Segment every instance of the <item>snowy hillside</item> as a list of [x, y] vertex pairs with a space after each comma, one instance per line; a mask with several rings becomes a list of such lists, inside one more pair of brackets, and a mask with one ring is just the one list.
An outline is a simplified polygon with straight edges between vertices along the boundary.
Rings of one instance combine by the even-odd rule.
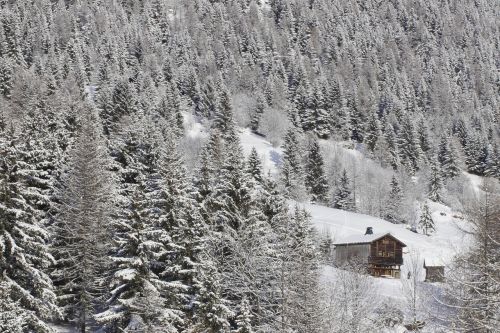
[[248, 156], [253, 148], [256, 149], [262, 161], [262, 166], [266, 175], [269, 171], [272, 174], [276, 174], [281, 163], [281, 156], [282, 152], [280, 148], [276, 148], [272, 146], [270, 142], [266, 141], [264, 137], [259, 136], [253, 133], [248, 129], [240, 129], [240, 138], [244, 153]]
[[[391, 223], [375, 217], [345, 211], [312, 204], [303, 204], [304, 208], [311, 213], [313, 222], [319, 232], [328, 231], [336, 241], [349, 236], [364, 234], [367, 227], [373, 227], [374, 233], [382, 233], [389, 232], [407, 245], [405, 254], [412, 250], [417, 250], [423, 259], [439, 260], [446, 263], [466, 244], [467, 240], [459, 228], [465, 228], [466, 224], [459, 213], [454, 212], [448, 207], [441, 204], [431, 202], [430, 207], [433, 219], [436, 223], [436, 232], [429, 236], [412, 232], [404, 225]], [[255, 147], [261, 158], [266, 172], [276, 173], [281, 159], [280, 155], [281, 150], [273, 147], [265, 138], [254, 134], [248, 129], [240, 129], [240, 139], [246, 155]], [[344, 149], [347, 153], [363, 158], [359, 152], [352, 150]], [[323, 147], [334, 144], [324, 140]], [[477, 176], [471, 176], [471, 181], [478, 182]]]
[[339, 241], [348, 236], [363, 235], [367, 227], [373, 227], [374, 233], [390, 233], [407, 245], [404, 252], [407, 253], [412, 250], [417, 250], [423, 259], [428, 259], [439, 260], [447, 263], [451, 258], [467, 241], [464, 237], [464, 234], [459, 230], [459, 226], [463, 224], [462, 220], [453, 217], [453, 214], [448, 207], [437, 204], [432, 204], [433, 218], [436, 222], [436, 231], [433, 235], [429, 236], [412, 232], [403, 225], [397, 225], [371, 216], [349, 212], [311, 204], [304, 204], [304, 207], [311, 213], [313, 222], [319, 231], [326, 231], [332, 234], [334, 241]]

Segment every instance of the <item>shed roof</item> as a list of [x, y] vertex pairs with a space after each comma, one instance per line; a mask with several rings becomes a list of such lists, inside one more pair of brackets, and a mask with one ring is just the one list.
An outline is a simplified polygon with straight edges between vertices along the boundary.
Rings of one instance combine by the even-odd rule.
[[428, 258], [424, 259], [424, 268], [429, 267], [444, 267], [445, 265], [443, 261], [437, 258]]
[[369, 244], [384, 237], [388, 235], [389, 236], [395, 239], [400, 242], [403, 246], [407, 246], [405, 244], [389, 233], [380, 233], [376, 234], [355, 235], [339, 240], [340, 241], [334, 243], [334, 245], [340, 245], [361, 244]]

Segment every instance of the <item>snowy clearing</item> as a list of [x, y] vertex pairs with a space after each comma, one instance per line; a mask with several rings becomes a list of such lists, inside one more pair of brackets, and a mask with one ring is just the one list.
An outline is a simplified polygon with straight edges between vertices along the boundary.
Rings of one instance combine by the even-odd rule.
[[256, 149], [261, 159], [263, 168], [266, 175], [269, 171], [273, 175], [278, 174], [278, 169], [281, 164], [281, 159], [282, 149], [273, 147], [271, 143], [267, 141], [264, 137], [259, 136], [251, 132], [250, 129], [241, 129], [239, 134], [244, 153], [247, 157], [250, 153], [253, 147]]
[[463, 221], [453, 217], [453, 214], [448, 207], [431, 202], [432, 215], [436, 223], [436, 232], [430, 236], [415, 233], [407, 229], [405, 225], [394, 224], [378, 218], [362, 214], [354, 213], [322, 206], [311, 204], [301, 204], [305, 209], [311, 213], [313, 222], [319, 232], [325, 231], [330, 233], [335, 241], [339, 241], [346, 237], [364, 234], [367, 227], [373, 227], [373, 233], [390, 233], [408, 246], [404, 250], [405, 255], [413, 250], [417, 250], [423, 259], [430, 258], [428, 259], [439, 260], [445, 263], [449, 263], [454, 254], [456, 254], [461, 246], [467, 242], [466, 238], [459, 228]]

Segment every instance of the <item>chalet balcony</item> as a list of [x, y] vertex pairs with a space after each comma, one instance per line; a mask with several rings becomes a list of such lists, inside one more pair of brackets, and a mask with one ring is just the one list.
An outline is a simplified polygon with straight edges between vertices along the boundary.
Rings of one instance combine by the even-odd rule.
[[403, 263], [403, 258], [401, 257], [385, 257], [373, 256], [369, 256], [368, 259], [368, 263], [370, 264], [383, 265], [402, 265]]

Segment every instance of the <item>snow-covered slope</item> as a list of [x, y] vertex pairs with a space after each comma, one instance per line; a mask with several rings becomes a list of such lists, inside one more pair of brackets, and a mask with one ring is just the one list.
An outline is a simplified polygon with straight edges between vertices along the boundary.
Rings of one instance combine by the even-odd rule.
[[[455, 254], [460, 251], [467, 242], [466, 236], [460, 231], [460, 227], [466, 227], [459, 214], [454, 213], [448, 206], [430, 202], [430, 207], [437, 231], [430, 236], [414, 233], [402, 225], [397, 225], [371, 216], [343, 211], [313, 204], [302, 204], [311, 213], [313, 222], [319, 232], [326, 230], [331, 233], [335, 240], [340, 240], [345, 237], [364, 234], [367, 227], [372, 227], [375, 234], [389, 232], [407, 245], [405, 252], [416, 250], [420, 253], [421, 259], [436, 260], [448, 263]], [[248, 155], [254, 146], [261, 157], [266, 172], [276, 173], [281, 162], [281, 150], [272, 146], [265, 138], [254, 134], [248, 129], [240, 129], [240, 138], [244, 151]], [[360, 154], [356, 150], [351, 150], [353, 154]]]
[[422, 259], [437, 260], [448, 263], [453, 256], [467, 240], [459, 228], [463, 223], [462, 219], [453, 217], [454, 215], [447, 206], [432, 203], [431, 208], [433, 212], [432, 215], [436, 223], [436, 232], [429, 236], [412, 232], [403, 225], [393, 224], [384, 220], [370, 216], [345, 211], [312, 204], [303, 204], [304, 208], [311, 213], [313, 222], [318, 231], [327, 231], [332, 235], [335, 241], [340, 241], [344, 238], [357, 235], [363, 235], [368, 227], [372, 227], [374, 233], [390, 233], [407, 245], [404, 252], [407, 253], [413, 250], [418, 251]]
[[261, 158], [263, 168], [266, 174], [269, 172], [272, 174], [276, 174], [281, 163], [281, 159], [282, 149], [273, 147], [265, 138], [257, 135], [253, 133], [248, 129], [241, 129], [239, 134], [242, 147], [244, 152], [247, 157], [253, 148], [255, 148]]

